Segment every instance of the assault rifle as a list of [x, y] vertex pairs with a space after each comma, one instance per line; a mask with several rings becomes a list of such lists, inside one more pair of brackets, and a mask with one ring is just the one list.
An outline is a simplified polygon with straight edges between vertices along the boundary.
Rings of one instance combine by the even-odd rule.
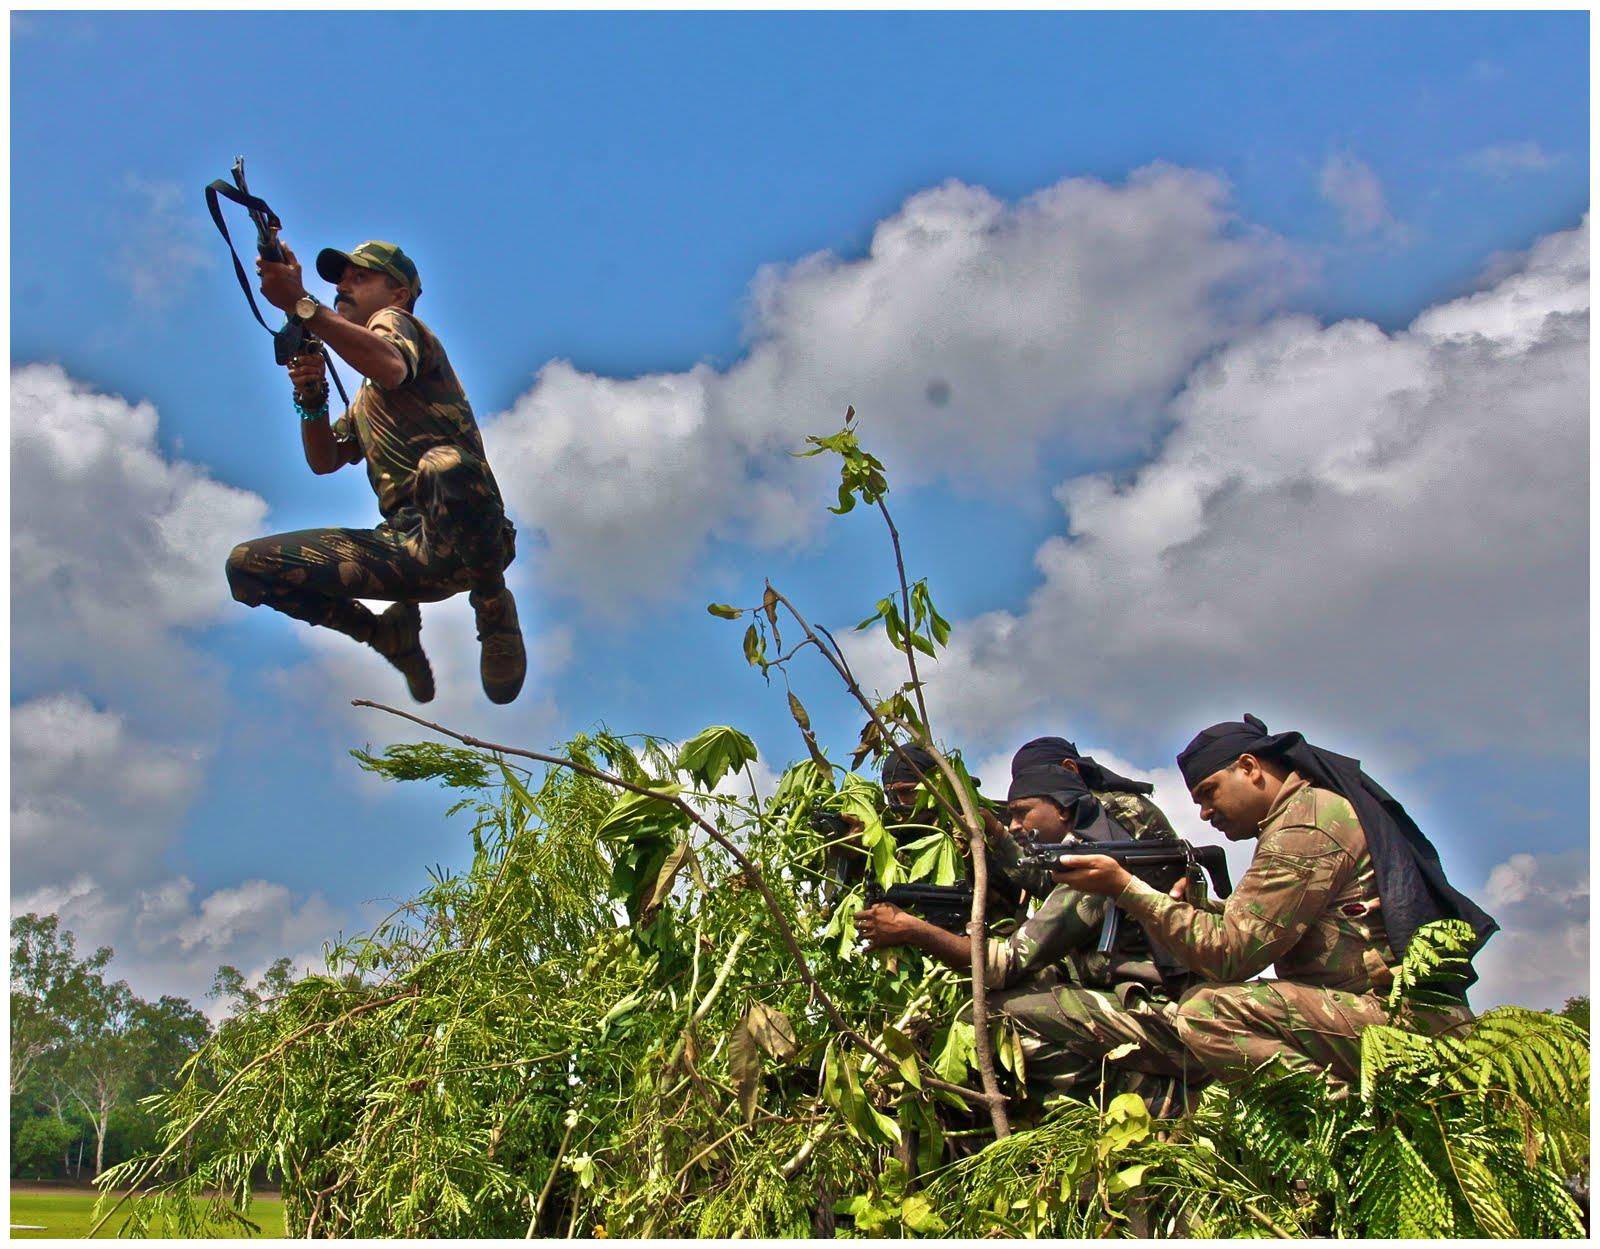
[[[1205, 884], [1202, 872], [1209, 877], [1216, 897], [1227, 898], [1232, 892], [1231, 878], [1222, 847], [1215, 845], [1195, 846], [1185, 841], [1141, 840], [1128, 839], [1099, 842], [1070, 837], [1058, 843], [1023, 842], [1020, 865], [1045, 871], [1059, 870], [1061, 859], [1087, 855], [1104, 855], [1116, 860], [1137, 878], [1162, 892], [1169, 892], [1179, 879], [1188, 879], [1192, 888]], [[1118, 936], [1121, 911], [1108, 899], [1097, 949], [1102, 954], [1110, 954]]]
[[323, 355], [340, 398], [348, 407], [349, 399], [326, 346], [313, 336], [296, 317], [290, 316], [281, 328], [274, 331], [262, 316], [243, 265], [234, 248], [218, 200], [224, 198], [245, 208], [256, 230], [258, 254], [265, 260], [281, 263], [285, 254], [278, 240], [281, 222], [266, 202], [249, 191], [244, 171], [244, 157], [238, 156], [230, 169], [232, 183], [222, 179], [215, 180], [204, 189], [207, 207], [232, 256], [236, 276], [256, 320], [273, 335], [275, 362], [286, 366], [296, 355], [314, 353]]
[[[864, 907], [885, 901], [955, 934], [964, 934], [970, 921], [973, 892], [969, 883], [945, 886], [921, 883], [895, 885], [886, 890], [870, 881], [865, 888]], [[991, 864], [989, 881], [990, 915], [999, 907], [1014, 911], [1020, 906], [1024, 893], [997, 864]], [[808, 812], [807, 819], [813, 829], [832, 840], [842, 839], [855, 831], [845, 815], [816, 805]], [[850, 880], [859, 878], [857, 873], [852, 873]]]
[[936, 926], [958, 935], [965, 934], [971, 918], [973, 891], [970, 885], [941, 885], [910, 883], [891, 886], [887, 890], [874, 882], [867, 885], [863, 904], [868, 908], [879, 903], [888, 903], [913, 914]]

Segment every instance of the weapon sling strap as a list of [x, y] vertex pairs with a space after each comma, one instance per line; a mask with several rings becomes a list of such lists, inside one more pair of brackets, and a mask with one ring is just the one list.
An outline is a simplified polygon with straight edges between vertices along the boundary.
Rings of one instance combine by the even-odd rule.
[[[275, 337], [279, 331], [274, 331], [263, 317], [252, 292], [247, 273], [235, 249], [218, 201], [219, 195], [243, 207], [248, 211], [260, 213], [273, 231], [281, 228], [281, 222], [264, 200], [240, 190], [225, 180], [217, 179], [205, 187], [205, 199], [211, 217], [229, 250], [237, 280], [258, 323]], [[350, 401], [326, 345], [319, 341], [318, 348], [327, 363], [330, 375], [344, 405], [348, 408]]]

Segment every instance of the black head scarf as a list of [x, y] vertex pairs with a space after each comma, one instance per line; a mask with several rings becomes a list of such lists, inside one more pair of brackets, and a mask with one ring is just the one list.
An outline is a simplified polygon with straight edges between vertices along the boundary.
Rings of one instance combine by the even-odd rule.
[[[1498, 928], [1498, 923], [1447, 882], [1437, 851], [1402, 806], [1363, 771], [1358, 760], [1310, 745], [1298, 732], [1269, 734], [1262, 720], [1247, 714], [1242, 722], [1223, 722], [1202, 730], [1178, 756], [1178, 765], [1190, 790], [1209, 775], [1234, 763], [1244, 752], [1282, 762], [1312, 784], [1338, 793], [1351, 803], [1362, 826], [1374, 864], [1388, 938], [1394, 952], [1403, 956], [1417, 927], [1439, 919], [1461, 919], [1477, 933], [1473, 954]], [[1467, 984], [1477, 976], [1469, 971]]]
[[1090, 790], [1147, 795], [1153, 792], [1153, 784], [1124, 777], [1099, 764], [1091, 757], [1082, 755], [1073, 743], [1061, 737], [1040, 737], [1027, 743], [1019, 749], [1012, 764], [1014, 774], [1024, 761], [1060, 763], [1070, 759], [1075, 765]]
[[920, 782], [924, 776], [931, 778], [939, 775], [938, 767], [931, 753], [923, 748], [913, 745], [907, 745], [891, 750], [881, 768], [881, 781], [884, 788], [899, 784]]
[[1045, 738], [1028, 743], [1017, 752], [1012, 762], [1012, 779], [1008, 793], [1008, 801], [1036, 797], [1049, 797], [1065, 811], [1073, 828], [1082, 827], [1091, 821], [1100, 808], [1081, 775], [1061, 762], [1066, 757], [1058, 747], [1062, 740]]

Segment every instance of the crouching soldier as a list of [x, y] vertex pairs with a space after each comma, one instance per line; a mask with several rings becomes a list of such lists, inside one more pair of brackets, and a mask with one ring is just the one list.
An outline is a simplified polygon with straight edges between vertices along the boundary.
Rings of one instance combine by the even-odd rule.
[[[989, 938], [985, 976], [991, 1004], [1014, 1026], [1021, 1042], [1028, 1096], [1037, 1103], [1062, 1095], [1094, 1100], [1119, 1092], [1142, 1095], [1154, 1114], [1168, 1118], [1183, 1111], [1192, 1084], [1204, 1074], [1188, 1059], [1171, 1020], [1187, 977], [1175, 962], [1158, 958], [1136, 923], [1122, 923], [1110, 953], [1097, 950], [1107, 902], [1071, 887], [1053, 884], [1041, 907], [1007, 939]], [[1078, 766], [1068, 766], [1076, 752], [1061, 738], [1047, 738], [1028, 743], [1014, 756], [1008, 800], [1009, 828], [990, 842], [1015, 849], [1018, 839], [1055, 844], [1070, 835], [1093, 842], [1145, 838], [1177, 840], [1168, 820], [1134, 782], [1097, 768], [1096, 779], [1117, 786], [1118, 805], [1136, 813], [1127, 820], [1088, 788]], [[907, 944], [963, 971], [971, 967], [968, 941], [891, 907], [877, 906], [858, 914], [857, 929], [873, 948]]]
[[[1140, 923], [1153, 942], [1205, 983], [1190, 989], [1158, 1031], [1163, 1044], [1174, 1028], [1188, 1053], [1212, 1076], [1233, 1081], [1271, 1063], [1292, 1070], [1322, 1069], [1340, 1083], [1358, 1077], [1361, 1030], [1386, 1019], [1385, 995], [1415, 930], [1429, 921], [1448, 918], [1467, 921], [1481, 944], [1497, 928], [1493, 920], [1448, 884], [1434, 848], [1401, 806], [1361, 770], [1358, 761], [1309, 745], [1299, 733], [1268, 734], [1262, 721], [1251, 716], [1205, 729], [1178, 757], [1179, 766], [1203, 817], [1231, 840], [1258, 839], [1251, 866], [1219, 914], [1151, 889], [1105, 855], [1068, 858], [1056, 878], [1086, 892], [1108, 897]], [[1409, 1022], [1431, 1032], [1470, 1020], [1464, 998], [1457, 1006], [1416, 1012]], [[1273, 964], [1277, 980], [1250, 981]]]
[[[941, 776], [933, 755], [921, 747], [909, 744], [894, 747], [883, 761], [879, 777], [885, 800], [883, 822], [899, 849], [953, 822], [930, 796], [923, 782]], [[860, 823], [852, 816], [835, 817], [842, 833], [828, 851], [827, 866], [834, 898], [860, 885], [867, 876], [867, 856], [859, 843]], [[988, 876], [987, 923], [1020, 922], [1026, 914], [1029, 893], [1017, 883], [1017, 874], [992, 865]], [[981, 806], [988, 827], [1001, 828], [989, 806]], [[961, 853], [966, 854], [967, 842], [964, 834], [956, 838]], [[964, 863], [968, 887], [972, 879], [972, 864]]]

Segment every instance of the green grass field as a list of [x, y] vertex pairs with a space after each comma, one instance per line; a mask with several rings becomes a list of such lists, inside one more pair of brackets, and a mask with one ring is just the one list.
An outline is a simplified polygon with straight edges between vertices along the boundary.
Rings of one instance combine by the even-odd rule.
[[[42, 1191], [35, 1189], [13, 1189], [11, 1193], [10, 1225], [33, 1225], [43, 1230], [11, 1230], [11, 1238], [85, 1237], [93, 1224], [92, 1212], [96, 1199], [95, 1193], [80, 1190]], [[282, 1238], [285, 1234], [281, 1201], [276, 1198], [259, 1197], [252, 1202], [250, 1218], [261, 1227], [261, 1236]], [[119, 1213], [100, 1233], [100, 1237], [113, 1236], [125, 1217]], [[237, 1227], [217, 1234], [234, 1238], [253, 1235], [245, 1229]], [[159, 1227], [153, 1227], [152, 1235], [165, 1235]]]

